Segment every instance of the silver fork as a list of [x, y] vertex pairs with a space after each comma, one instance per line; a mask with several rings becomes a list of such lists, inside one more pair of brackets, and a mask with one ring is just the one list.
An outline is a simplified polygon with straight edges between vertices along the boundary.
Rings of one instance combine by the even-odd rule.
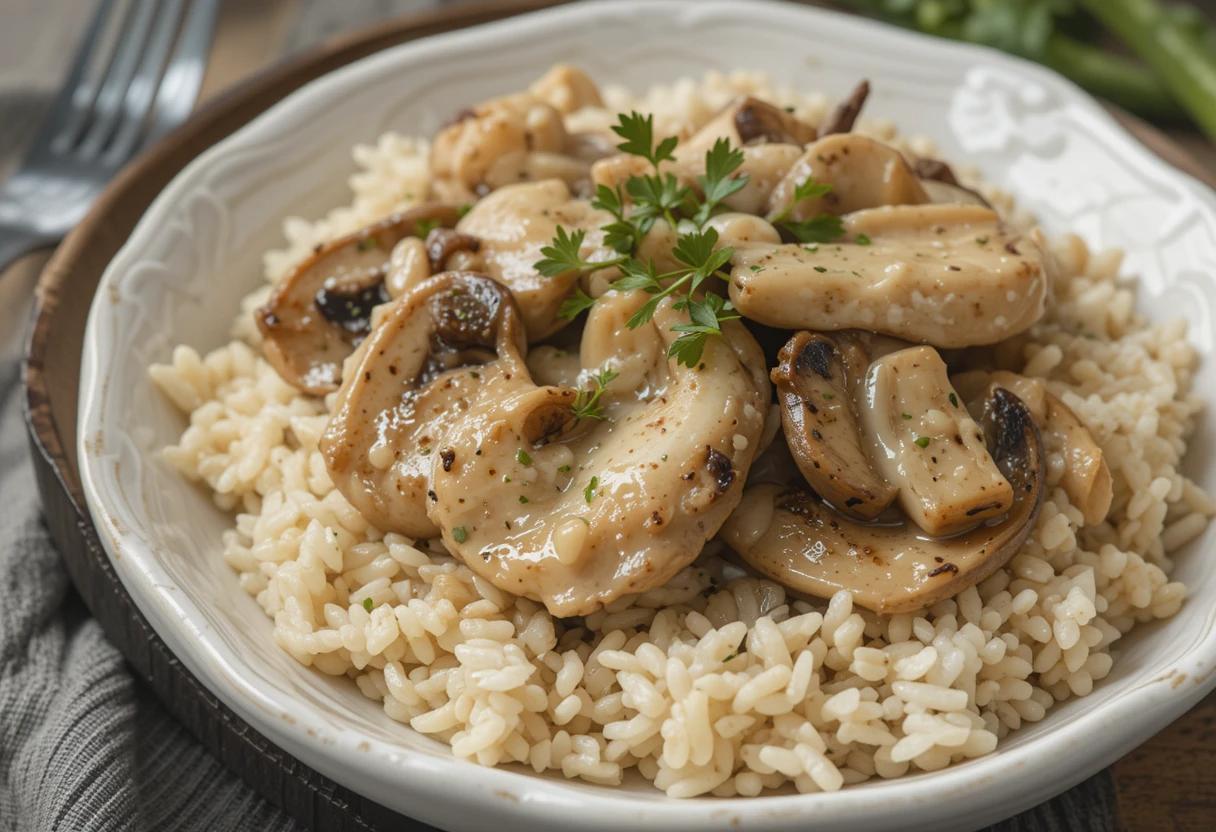
[[56, 243], [82, 218], [105, 185], [136, 152], [182, 121], [194, 105], [206, 64], [218, 0], [101, 0], [84, 36], [66, 80], [27, 153], [15, 173], [0, 186], [0, 271], [18, 257], [38, 247]]

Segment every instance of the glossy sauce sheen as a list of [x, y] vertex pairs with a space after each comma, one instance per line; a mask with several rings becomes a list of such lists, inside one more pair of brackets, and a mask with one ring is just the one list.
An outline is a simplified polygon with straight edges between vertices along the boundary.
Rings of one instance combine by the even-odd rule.
[[867, 371], [861, 419], [872, 448], [871, 457], [888, 482], [898, 488], [898, 502], [909, 518], [930, 536], [951, 535], [1005, 514], [1012, 502], [1012, 488], [991, 459], [978, 426], [948, 382], [946, 365], [932, 347], [913, 347], [887, 355], [874, 362]]
[[1042, 316], [1047, 287], [1045, 256], [1037, 241], [1008, 232], [990, 209], [972, 205], [913, 205], [861, 210], [845, 218], [846, 241], [809, 247], [798, 244], [740, 246], [732, 260], [730, 298], [746, 317], [774, 327], [828, 331], [857, 328], [942, 347], [959, 347], [993, 343], [1025, 330]]
[[474, 570], [501, 588], [543, 601], [554, 615], [583, 615], [623, 594], [661, 583], [692, 561], [740, 500], [744, 480], [760, 441], [769, 394], [767, 378], [748, 369], [764, 366], [757, 344], [740, 325], [729, 327], [724, 338], [709, 340], [700, 368], [677, 367], [665, 354], [680, 315], [664, 301], [651, 323], [630, 331], [624, 323], [649, 296], [636, 292], [609, 295], [591, 311], [582, 343], [581, 363], [586, 370], [615, 366], [621, 375], [609, 385], [604, 420], [585, 420], [567, 435], [542, 445], [528, 441], [518, 415], [528, 409], [531, 383], [497, 396], [467, 418], [447, 443], [455, 453], [451, 470], [433, 470], [434, 501], [429, 514], [444, 531], [444, 542]]

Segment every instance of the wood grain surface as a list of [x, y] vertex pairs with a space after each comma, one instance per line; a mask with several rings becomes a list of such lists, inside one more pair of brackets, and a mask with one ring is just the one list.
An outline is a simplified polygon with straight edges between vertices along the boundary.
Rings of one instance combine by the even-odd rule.
[[[419, 0], [349, 0], [340, 4], [311, 0], [264, 0], [258, 3], [227, 2], [221, 15], [202, 96], [212, 100], [195, 119], [124, 172], [89, 219], [60, 248], [43, 273], [37, 293], [38, 315], [30, 336], [28, 411], [48, 521], [80, 592], [109, 635], [180, 720], [217, 756], [275, 803], [285, 807], [307, 827], [321, 829], [424, 829], [332, 783], [278, 750], [224, 707], [181, 666], [138, 613], [111, 571], [82, 506], [74, 465], [75, 407], [84, 319], [99, 274], [153, 196], [189, 159], [299, 85], [335, 67], [393, 43], [549, 3], [544, 0], [443, 4], [443, 10], [343, 34], [308, 52], [298, 52], [307, 44], [399, 10], [437, 5]], [[1095, 829], [1166, 830], [1216, 830], [1216, 694], [1107, 771], [1045, 805], [998, 825], [1001, 830]], [[1124, 114], [1116, 114], [1150, 149], [1192, 174], [1216, 183], [1216, 151], [1199, 161], [1164, 134]], [[8, 0], [35, 10], [57, 5], [76, 9], [58, 37], [26, 38], [44, 48], [70, 42], [84, 16], [80, 4], [66, 0]], [[21, 283], [47, 259], [36, 254], [17, 266], [12, 282]], [[288, 53], [292, 58], [234, 91], [231, 86]], [[13, 27], [0, 27], [0, 54], [14, 43]], [[0, 90], [10, 86], [12, 77], [0, 69]], [[0, 115], [0, 127], [16, 124]]]

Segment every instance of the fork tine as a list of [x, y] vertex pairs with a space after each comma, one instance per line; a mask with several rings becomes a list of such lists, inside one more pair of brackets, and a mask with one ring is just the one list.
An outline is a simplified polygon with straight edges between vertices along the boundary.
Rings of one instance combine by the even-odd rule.
[[206, 67], [219, 0], [192, 0], [191, 5], [169, 65], [162, 78], [153, 106], [151, 121], [144, 140], [145, 144], [151, 143], [180, 122], [189, 114], [197, 97]]
[[90, 121], [80, 146], [79, 154], [85, 159], [92, 159], [100, 153], [115, 129], [122, 112], [122, 103], [144, 50], [155, 9], [156, 0], [136, 0], [126, 18], [110, 64], [105, 73], [93, 109]]
[[147, 116], [166, 65], [166, 61], [181, 22], [184, 0], [161, 0], [157, 13], [153, 29], [135, 75], [132, 79], [123, 103], [123, 110], [117, 131], [105, 152], [106, 161], [116, 164], [121, 163], [132, 153], [143, 131]]
[[37, 148], [54, 146], [58, 149], [71, 145], [86, 118], [96, 94], [96, 84], [86, 81], [86, 74], [102, 40], [102, 35], [114, 10], [116, 0], [101, 0], [81, 40], [69, 71], [32, 147]]

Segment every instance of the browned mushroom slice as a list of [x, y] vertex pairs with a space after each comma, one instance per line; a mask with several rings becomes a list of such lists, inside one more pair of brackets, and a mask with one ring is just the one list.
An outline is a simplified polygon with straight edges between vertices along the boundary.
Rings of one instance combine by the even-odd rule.
[[[784, 177], [771, 191], [766, 208], [769, 218], [785, 215], [796, 220], [805, 220], [822, 213], [839, 214], [882, 206], [925, 203], [930, 199], [901, 152], [877, 140], [855, 133], [841, 133], [823, 137], [808, 146], [802, 156], [787, 171]], [[831, 186], [831, 190], [820, 196], [806, 198], [794, 204], [796, 188], [809, 180]]]
[[778, 485], [761, 485], [751, 488], [722, 531], [722, 538], [754, 569], [800, 595], [827, 598], [843, 588], [853, 593], [855, 602], [882, 615], [917, 611], [985, 579], [1016, 553], [1034, 526], [1045, 490], [1041, 441], [1028, 410], [1012, 393], [997, 388], [989, 401], [984, 428], [999, 468], [1014, 486], [1014, 504], [1003, 520], [948, 539], [927, 539], [911, 526], [864, 525], [842, 517], [813, 494]]
[[899, 502], [907, 517], [932, 537], [954, 534], [1006, 513], [1013, 499], [1012, 489], [991, 458], [977, 424], [949, 383], [945, 364], [932, 347], [918, 346], [893, 352], [873, 362], [867, 371], [861, 415], [862, 426], [872, 446], [871, 457], [884, 478], [899, 490]]
[[[496, 396], [505, 381], [526, 371], [522, 355], [525, 348], [522, 323], [507, 290], [486, 276], [449, 271], [433, 277], [407, 291], [368, 340], [351, 375], [343, 384], [333, 415], [319, 445], [335, 487], [378, 529], [419, 537], [436, 536], [440, 529], [427, 518], [427, 501], [434, 467], [451, 468], [452, 460], [446, 438], [454, 422], [486, 396]], [[538, 418], [533, 429], [554, 430], [553, 421]], [[557, 395], [564, 400], [567, 419], [574, 390]]]
[[1113, 497], [1113, 478], [1101, 448], [1085, 425], [1063, 401], [1047, 391], [1042, 379], [1026, 377], [1007, 371], [971, 371], [954, 375], [951, 380], [968, 402], [982, 399], [995, 384], [1015, 392], [1027, 405], [1040, 429], [1048, 452], [1060, 454], [1064, 461], [1064, 470], [1059, 483], [1073, 505], [1081, 511], [1087, 525], [1096, 525], [1107, 517]]
[[484, 272], [510, 289], [524, 321], [529, 340], [534, 342], [548, 337], [570, 322], [559, 315], [561, 305], [574, 288], [579, 276], [574, 270], [551, 278], [541, 275], [533, 265], [542, 258], [541, 249], [550, 244], [559, 225], [570, 232], [581, 230], [586, 233], [581, 255], [588, 260], [606, 260], [617, 254], [604, 246], [602, 227], [612, 221], [611, 214], [593, 207], [585, 200], [574, 198], [566, 184], [558, 179], [504, 186], [478, 201], [458, 223], [458, 231], [479, 239], [478, 254], [484, 265]]
[[847, 133], [851, 131], [869, 95], [870, 87], [868, 80], [861, 80], [848, 97], [840, 102], [831, 112], [821, 126], [820, 135], [824, 136], [832, 134]]
[[256, 321], [264, 339], [263, 348], [266, 358], [285, 380], [307, 393], [322, 395], [338, 388], [343, 361], [369, 332], [371, 308], [390, 299], [384, 283], [391, 251], [401, 239], [419, 234], [428, 226], [453, 226], [459, 217], [456, 207], [429, 203], [412, 208], [319, 247], [278, 284], [267, 303], [256, 311]]
[[896, 491], [872, 465], [860, 427], [856, 398], [864, 381], [869, 359], [859, 340], [847, 334], [828, 335], [798, 332], [788, 341], [778, 354], [779, 365], [770, 374], [776, 386], [786, 441], [797, 465], [809, 485], [835, 508], [848, 515], [867, 520], [877, 517], [895, 499]]
[[733, 148], [763, 144], [781, 144], [801, 146], [816, 139], [816, 130], [787, 111], [761, 99], [749, 95], [732, 100], [691, 136], [677, 148], [679, 158], [689, 160], [700, 159], [720, 139], [727, 139]]
[[940, 204], [945, 203], [953, 203], [974, 204], [986, 207], [991, 207], [990, 203], [978, 192], [960, 184], [951, 168], [946, 162], [931, 158], [921, 157], [914, 160], [912, 166], [931, 202]]

